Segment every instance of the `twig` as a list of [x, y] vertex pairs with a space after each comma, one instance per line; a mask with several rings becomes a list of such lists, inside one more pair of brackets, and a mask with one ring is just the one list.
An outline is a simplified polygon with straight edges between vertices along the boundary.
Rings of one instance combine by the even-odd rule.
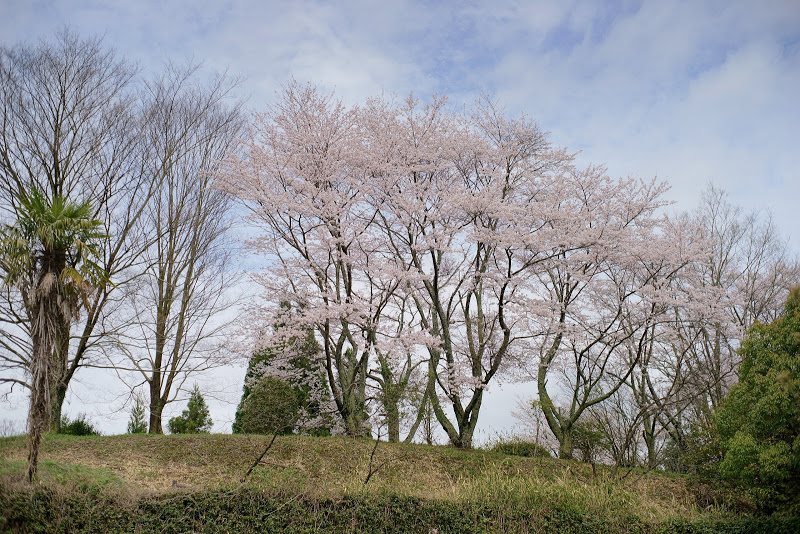
[[[618, 479], [621, 481], [623, 481], [630, 475], [634, 468], [632, 467], [630, 467], [626, 473]], [[650, 469], [648, 468], [649, 469], [645, 472], [649, 472]]]
[[241, 480], [242, 485], [250, 475], [255, 468], [262, 460], [272, 446], [277, 436], [277, 433], [274, 433], [269, 443], [259, 457], [255, 460]]
[[374, 475], [387, 464], [389, 460], [384, 461], [377, 465], [376, 466], [374, 462], [377, 449], [380, 442], [380, 429], [378, 429], [378, 433], [373, 447], [370, 456], [368, 467], [368, 473], [364, 481], [363, 486], [365, 487], [372, 477]]
[[[638, 473], [638, 477], [632, 477], [630, 483], [625, 485], [628, 487], [633, 487], [633, 485], [639, 481], [647, 475], [653, 470], [653, 467], [649, 466], [644, 472]], [[627, 476], [630, 475], [633, 470], [632, 466], [627, 473], [622, 477], [621, 476], [620, 481], [624, 481]]]

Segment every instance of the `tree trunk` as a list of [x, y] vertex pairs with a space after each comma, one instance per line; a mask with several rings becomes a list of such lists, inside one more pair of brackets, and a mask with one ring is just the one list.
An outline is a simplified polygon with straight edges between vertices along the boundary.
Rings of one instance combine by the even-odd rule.
[[656, 447], [656, 442], [653, 422], [650, 417], [645, 417], [643, 424], [644, 429], [643, 432], [643, 437], [646, 445], [647, 453], [647, 464], [648, 468], [655, 468], [658, 463], [658, 457]]
[[[38, 455], [42, 436], [49, 423], [52, 381], [53, 354], [56, 349], [53, 324], [54, 316], [60, 311], [55, 297], [51, 293], [36, 304], [40, 307], [38, 316], [33, 318], [32, 337], [31, 381], [32, 387], [28, 423], [29, 428], [28, 475], [29, 482], [33, 483], [38, 467]], [[38, 286], [37, 291], [42, 287]]]
[[69, 352], [70, 319], [59, 317], [56, 325], [57, 331], [49, 374], [50, 378], [50, 402], [47, 428], [50, 433], [61, 433], [61, 421], [63, 405], [68, 387], [69, 378], [67, 374], [67, 363]]
[[387, 407], [386, 421], [388, 430], [388, 441], [392, 443], [400, 443], [400, 421], [399, 410], [396, 403]]
[[48, 421], [47, 391], [49, 386], [47, 376], [47, 372], [39, 372], [34, 376], [29, 415], [29, 423], [28, 479], [31, 484], [37, 472], [39, 448], [42, 436]]
[[453, 443], [455, 447], [463, 449], [473, 449], [473, 437], [477, 418], [473, 418], [459, 429], [459, 436], [458, 441]]
[[563, 428], [560, 436], [559, 437], [559, 459], [573, 459], [573, 436], [572, 427]]
[[151, 434], [163, 434], [162, 419], [162, 415], [163, 407], [160, 402], [150, 403], [150, 413], [148, 433]]
[[61, 423], [62, 419], [63, 405], [68, 387], [67, 383], [59, 380], [54, 389], [54, 395], [51, 399], [52, 405], [51, 404], [50, 430], [55, 433], [59, 433], [62, 431], [62, 427]]
[[345, 433], [351, 437], [364, 437], [366, 434], [364, 423], [365, 419], [357, 412], [351, 412], [344, 415]]
[[163, 409], [165, 405], [160, 396], [160, 382], [156, 379], [159, 377], [154, 377], [154, 379], [150, 384], [149, 426], [148, 431], [149, 434], [163, 434], [162, 417]]

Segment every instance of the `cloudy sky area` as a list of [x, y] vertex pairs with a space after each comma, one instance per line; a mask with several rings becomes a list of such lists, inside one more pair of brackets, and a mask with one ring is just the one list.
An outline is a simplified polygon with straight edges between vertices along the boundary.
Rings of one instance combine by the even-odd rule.
[[[0, 39], [5, 44], [46, 38], [65, 23], [82, 35], [103, 34], [106, 43], [151, 73], [166, 61], [201, 60], [208, 71], [224, 70], [247, 77], [241, 88], [253, 109], [263, 108], [290, 77], [323, 85], [351, 104], [381, 92], [418, 95], [447, 94], [454, 104], [467, 103], [484, 92], [498, 99], [512, 115], [523, 113], [537, 120], [555, 144], [581, 151], [581, 162], [605, 163], [611, 176], [654, 177], [669, 181], [676, 210], [693, 209], [705, 184], [710, 181], [728, 191], [733, 202], [747, 209], [768, 209], [796, 253], [800, 249], [800, 115], [800, 2], [794, 0], [728, 1], [504, 1], [484, 2], [366, 1], [336, 2], [248, 0], [134, 1], [0, 0]], [[518, 387], [492, 392], [483, 421], [484, 436], [513, 422], [505, 413]], [[110, 431], [123, 431], [124, 424], [99, 415], [98, 422]], [[72, 398], [74, 412], [92, 396], [90, 386], [83, 398]], [[219, 412], [219, 423], [231, 417]]]

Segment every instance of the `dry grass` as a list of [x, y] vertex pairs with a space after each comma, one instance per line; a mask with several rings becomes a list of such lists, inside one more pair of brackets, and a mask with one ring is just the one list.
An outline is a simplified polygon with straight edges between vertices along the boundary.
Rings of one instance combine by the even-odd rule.
[[[339, 498], [349, 495], [390, 494], [442, 501], [490, 502], [502, 508], [548, 509], [566, 505], [588, 512], [621, 518], [634, 517], [650, 522], [681, 518], [730, 515], [721, 508], [709, 510], [699, 505], [686, 478], [655, 473], [631, 473], [623, 479], [602, 468], [594, 472], [589, 465], [552, 459], [513, 457], [485, 451], [461, 451], [453, 448], [381, 443], [377, 450], [374, 465], [381, 466], [365, 487], [372, 441], [341, 438], [280, 437], [244, 485], [253, 489], [312, 498]], [[104, 490], [136, 495], [199, 490], [215, 491], [238, 487], [249, 465], [257, 458], [270, 439], [266, 436], [212, 435], [155, 436], [129, 435], [94, 437], [46, 436], [41, 453], [45, 461], [42, 477], [55, 486], [74, 476], [104, 480]], [[18, 437], [0, 439], [0, 484], [12, 483], [24, 468], [26, 439]]]

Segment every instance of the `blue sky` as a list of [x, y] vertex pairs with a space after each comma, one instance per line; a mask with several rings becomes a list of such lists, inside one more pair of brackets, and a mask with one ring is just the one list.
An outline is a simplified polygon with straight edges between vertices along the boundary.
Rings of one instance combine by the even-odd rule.
[[167, 59], [203, 61], [207, 70], [226, 70], [247, 77], [241, 88], [253, 109], [263, 108], [289, 76], [326, 86], [351, 103], [383, 91], [403, 96], [411, 91], [423, 98], [434, 93], [447, 94], [455, 104], [467, 103], [484, 91], [500, 100], [510, 114], [526, 113], [552, 134], [553, 143], [581, 151], [581, 161], [604, 163], [612, 176], [658, 177], [669, 182], [676, 210], [692, 209], [708, 180], [729, 191], [732, 201], [748, 209], [769, 209], [794, 250], [800, 250], [800, 117], [800, 2], [794, 0], [728, 1], [456, 1], [213, 1], [0, 0], [0, 38], [4, 44], [47, 37], [65, 23], [83, 35], [102, 34], [106, 44], [153, 72]]

